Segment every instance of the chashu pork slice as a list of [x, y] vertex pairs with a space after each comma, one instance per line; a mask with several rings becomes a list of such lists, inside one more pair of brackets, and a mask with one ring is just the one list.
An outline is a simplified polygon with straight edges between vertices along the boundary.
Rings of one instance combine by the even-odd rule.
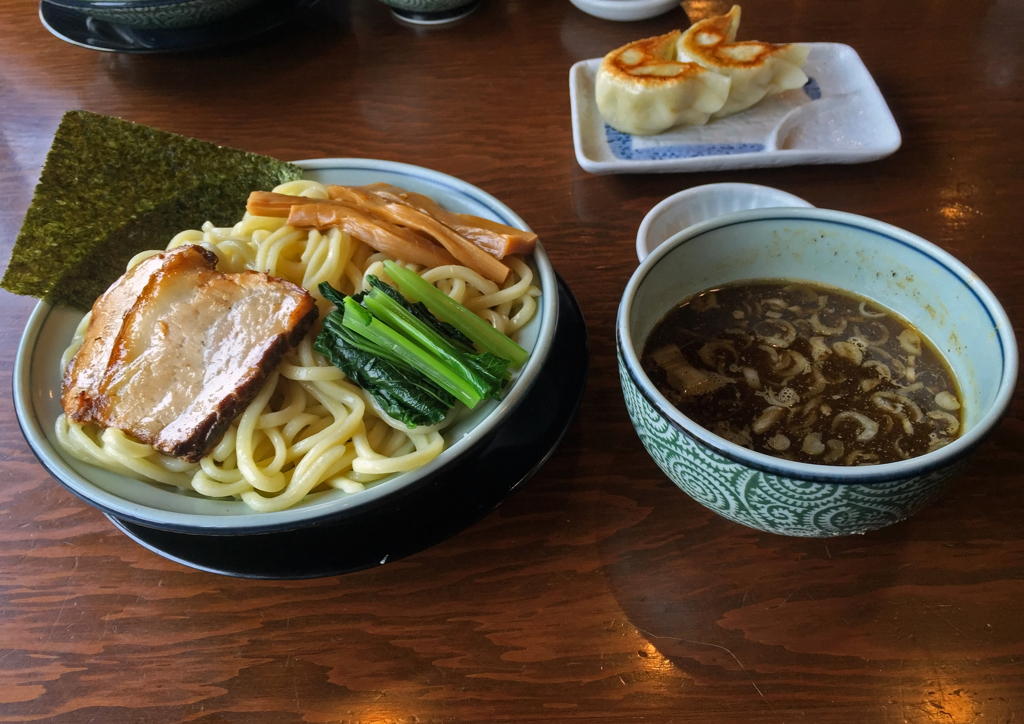
[[231, 422], [250, 402], [287, 351], [301, 341], [317, 317], [315, 301], [304, 288], [253, 270], [231, 275], [216, 271], [217, 255], [199, 246], [182, 246], [143, 260], [113, 284], [95, 303], [84, 342], [66, 370], [62, 390], [62, 405], [69, 418], [116, 428], [166, 453], [195, 463], [215, 446]]

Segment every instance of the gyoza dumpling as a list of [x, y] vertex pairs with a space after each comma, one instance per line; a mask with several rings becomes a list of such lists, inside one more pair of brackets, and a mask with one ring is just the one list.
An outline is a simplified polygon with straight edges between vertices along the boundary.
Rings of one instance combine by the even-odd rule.
[[706, 19], [693, 24], [678, 40], [677, 55], [681, 61], [692, 61], [707, 69], [729, 77], [732, 81], [728, 98], [722, 108], [713, 113], [713, 118], [721, 118], [748, 108], [767, 96], [802, 87], [809, 80], [801, 68], [807, 57], [810, 48], [797, 44], [774, 44], [755, 41], [735, 42], [741, 14], [740, 6], [734, 5], [728, 14]]
[[665, 35], [636, 41], [612, 51], [604, 57], [596, 77], [596, 99], [600, 114], [609, 125], [622, 132], [638, 135], [656, 134], [677, 125], [700, 125], [706, 123], [711, 114], [721, 109], [728, 96], [730, 81], [726, 76], [706, 71], [697, 64], [677, 61], [677, 44], [682, 32], [677, 30]]

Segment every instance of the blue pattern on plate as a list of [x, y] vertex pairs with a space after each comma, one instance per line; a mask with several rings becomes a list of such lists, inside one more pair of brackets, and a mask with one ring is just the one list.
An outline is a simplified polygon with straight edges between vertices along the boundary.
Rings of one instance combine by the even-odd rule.
[[806, 95], [812, 100], [818, 100], [821, 98], [822, 92], [817, 82], [814, 78], [809, 78], [803, 89]]
[[[763, 152], [766, 145], [759, 143], [681, 144], [647, 148], [633, 148], [632, 135], [620, 132], [605, 124], [606, 139], [611, 151], [616, 158], [627, 160], [662, 160]], [[811, 101], [820, 100], [822, 92], [815, 79], [810, 78], [802, 89]]]
[[634, 148], [631, 135], [620, 132], [605, 124], [606, 139], [612, 152], [617, 158], [629, 160], [660, 160], [757, 152], [764, 151], [765, 145], [756, 143], [720, 144], [682, 144], [642, 149]]

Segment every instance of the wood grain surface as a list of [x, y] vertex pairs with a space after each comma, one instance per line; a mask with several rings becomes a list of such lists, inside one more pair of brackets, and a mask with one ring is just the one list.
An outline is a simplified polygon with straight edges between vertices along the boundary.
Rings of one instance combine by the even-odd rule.
[[[1018, 332], [1024, 317], [1024, 6], [1019, 0], [831, 0], [744, 4], [743, 37], [777, 41], [832, 41], [855, 47], [876, 80], [904, 135], [898, 153], [877, 163], [688, 174], [595, 176], [580, 169], [573, 154], [568, 84], [571, 63], [728, 9], [727, 0], [693, 0], [657, 19], [622, 24], [589, 17], [564, 0], [485, 0], [475, 13], [456, 25], [427, 30], [400, 24], [377, 0], [329, 0], [273, 34], [225, 49], [170, 55], [115, 55], [76, 47], [51, 36], [40, 23], [36, 0], [0, 0], [0, 258], [5, 265], [62, 112], [81, 108], [284, 159], [357, 156], [409, 162], [455, 175], [499, 197], [532, 225], [582, 306], [590, 336], [592, 368], [579, 417], [550, 461], [508, 501], [476, 525], [421, 553], [360, 573], [302, 581], [256, 581], [213, 575], [169, 561], [132, 542], [97, 511], [68, 493], [39, 466], [22, 437], [7, 393], [0, 402], [0, 722], [117, 723], [133, 722], [218, 724], [516, 722], [965, 723], [1006, 724], [1024, 719], [1024, 411], [1021, 395], [959, 482], [934, 504], [907, 521], [868, 535], [822, 541], [764, 535], [719, 518], [679, 492], [647, 456], [629, 422], [615, 371], [613, 327], [618, 298], [636, 264], [634, 237], [643, 215], [662, 198], [693, 185], [737, 180], [778, 187], [823, 207], [863, 214], [895, 224], [937, 243], [974, 269], [1003, 303]], [[34, 301], [0, 292], [0, 388], [10, 391], [15, 349]]]

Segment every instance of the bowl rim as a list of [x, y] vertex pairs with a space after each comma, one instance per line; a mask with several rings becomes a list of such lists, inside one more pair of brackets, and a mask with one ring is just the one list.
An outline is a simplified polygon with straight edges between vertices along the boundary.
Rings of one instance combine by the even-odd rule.
[[155, 9], [167, 6], [225, 5], [240, 4], [244, 2], [254, 4], [259, 0], [46, 0], [51, 4], [84, 12], [91, 10], [102, 10], [107, 11]]
[[[678, 431], [726, 458], [765, 473], [809, 481], [842, 484], [873, 484], [908, 478], [951, 466], [983, 442], [1007, 412], [1015, 391], [1019, 363], [1018, 350], [1011, 322], [1002, 306], [988, 287], [965, 265], [940, 247], [904, 229], [868, 217], [841, 211], [809, 207], [805, 208], [765, 208], [733, 212], [699, 223], [680, 231], [658, 246], [635, 270], [622, 294], [616, 321], [616, 346], [632, 383], [652, 407]], [[1003, 353], [1002, 375], [992, 404], [974, 427], [949, 444], [935, 451], [903, 461], [867, 466], [830, 466], [788, 461], [742, 447], [707, 430], [679, 411], [661, 394], [643, 371], [628, 328], [628, 323], [637, 291], [657, 264], [679, 246], [706, 233], [721, 228], [753, 221], [813, 220], [849, 226], [882, 236], [915, 249], [948, 269], [974, 294], [991, 318]]]
[[[440, 455], [419, 468], [387, 478], [363, 491], [306, 507], [299, 505], [280, 511], [261, 513], [218, 514], [169, 511], [123, 498], [102, 488], [65, 461], [66, 454], [50, 443], [47, 428], [38, 417], [31, 390], [32, 360], [40, 331], [54, 308], [41, 300], [33, 309], [19, 342], [12, 378], [13, 395], [16, 417], [30, 447], [42, 466], [59, 482], [77, 496], [106, 513], [142, 525], [171, 531], [235, 535], [291, 530], [339, 519], [365, 508], [382, 504], [382, 499], [400, 494], [452, 466], [475, 445], [488, 438], [508, 417], [537, 379], [550, 351], [558, 319], [558, 284], [553, 266], [542, 244], [538, 240], [532, 263], [542, 293], [538, 307], [538, 331], [530, 356], [506, 394], [481, 421], [456, 440], [450, 441]], [[529, 226], [508, 206], [480, 188], [451, 175], [407, 163], [363, 158], [325, 158], [291, 162], [306, 171], [347, 171], [388, 173], [422, 181], [468, 198], [485, 208], [504, 223], [529, 231]], [[139, 480], [140, 485], [153, 485]]]

